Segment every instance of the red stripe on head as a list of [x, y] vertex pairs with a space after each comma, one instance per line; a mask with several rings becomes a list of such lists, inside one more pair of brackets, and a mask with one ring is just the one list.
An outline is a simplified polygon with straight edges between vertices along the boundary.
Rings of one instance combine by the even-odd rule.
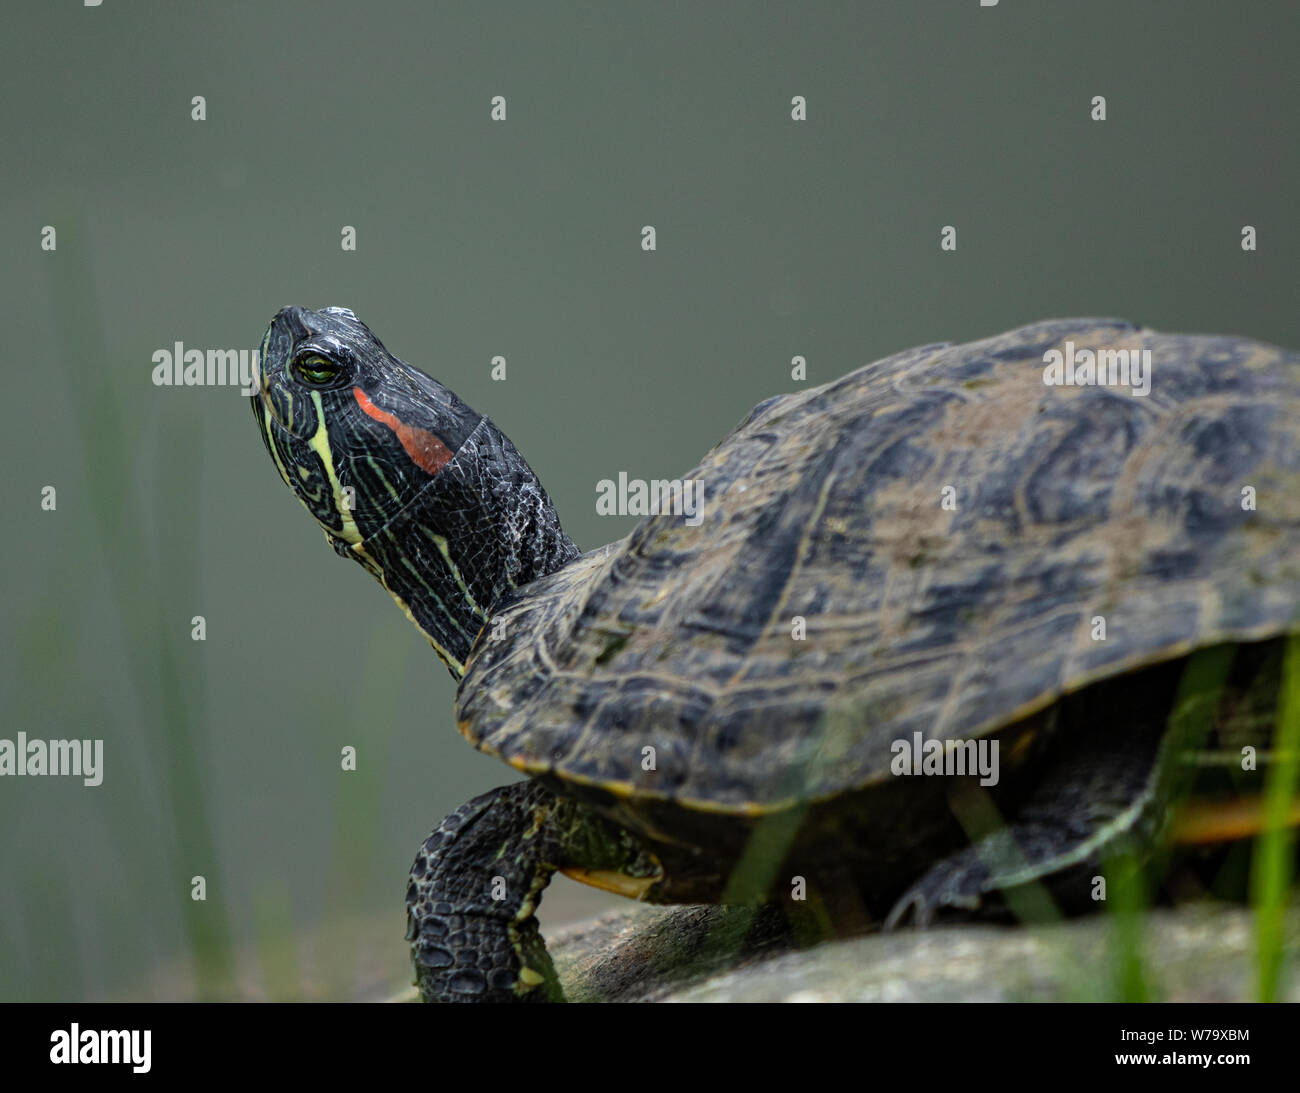
[[408, 425], [392, 414], [378, 408], [360, 387], [354, 387], [354, 395], [358, 404], [365, 414], [389, 428], [396, 436], [411, 459], [419, 466], [431, 475], [437, 474], [452, 459], [454, 455], [441, 439], [429, 430]]

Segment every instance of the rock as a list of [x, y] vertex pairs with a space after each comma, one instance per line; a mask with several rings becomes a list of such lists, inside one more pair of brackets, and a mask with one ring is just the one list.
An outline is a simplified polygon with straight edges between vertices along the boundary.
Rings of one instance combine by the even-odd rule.
[[[959, 924], [927, 930], [865, 935], [794, 950], [785, 928], [741, 908], [633, 906], [553, 933], [547, 942], [570, 1001], [892, 1001], [1091, 1001], [1133, 998], [1121, 991], [1116, 917], [1100, 914], [1040, 927]], [[1173, 1001], [1247, 1001], [1257, 997], [1254, 917], [1242, 907], [1203, 904], [1147, 913], [1141, 923], [1142, 980], [1149, 998]], [[1300, 937], [1299, 910], [1287, 920], [1287, 948], [1294, 952]], [[1300, 985], [1293, 976], [1282, 992], [1287, 1000], [1300, 1002]]]

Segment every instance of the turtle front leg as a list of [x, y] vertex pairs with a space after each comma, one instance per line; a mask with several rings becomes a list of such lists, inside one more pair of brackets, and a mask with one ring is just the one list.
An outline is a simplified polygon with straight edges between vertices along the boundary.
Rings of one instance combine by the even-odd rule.
[[557, 869], [600, 871], [647, 879], [646, 887], [659, 876], [658, 864], [632, 836], [594, 813], [529, 781], [498, 788], [473, 799], [449, 815], [426, 839], [413, 864], [407, 890], [408, 938], [422, 1000], [433, 1002], [563, 1001], [563, 994], [534, 916], [543, 890]]

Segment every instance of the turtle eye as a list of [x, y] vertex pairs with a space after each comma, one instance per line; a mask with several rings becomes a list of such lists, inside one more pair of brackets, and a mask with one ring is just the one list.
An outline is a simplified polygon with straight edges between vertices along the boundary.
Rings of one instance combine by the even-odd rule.
[[294, 368], [297, 376], [304, 382], [310, 385], [319, 386], [328, 384], [336, 378], [340, 371], [340, 365], [319, 354], [312, 354], [295, 361]]

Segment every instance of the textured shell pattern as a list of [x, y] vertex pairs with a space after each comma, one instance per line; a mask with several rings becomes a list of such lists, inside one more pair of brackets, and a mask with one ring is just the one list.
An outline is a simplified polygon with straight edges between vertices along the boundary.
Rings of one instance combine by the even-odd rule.
[[[457, 696], [458, 727], [476, 746], [529, 773], [607, 790], [626, 799], [659, 798], [713, 811], [753, 813], [860, 788], [888, 777], [892, 743], [916, 732], [938, 740], [986, 735], [1094, 681], [1223, 641], [1262, 639], [1300, 626], [1300, 354], [1239, 338], [1165, 335], [1111, 319], [1042, 322], [973, 344], [922, 346], [860, 368], [833, 383], [764, 402], [687, 475], [704, 483], [703, 520], [695, 527], [671, 513], [646, 517], [624, 538], [533, 584], [501, 609], [505, 640], [480, 637]], [[1043, 356], [1069, 341], [1078, 348], [1151, 350], [1151, 393], [1110, 386], [1048, 386]], [[796, 616], [807, 626], [803, 640], [793, 638]]]

